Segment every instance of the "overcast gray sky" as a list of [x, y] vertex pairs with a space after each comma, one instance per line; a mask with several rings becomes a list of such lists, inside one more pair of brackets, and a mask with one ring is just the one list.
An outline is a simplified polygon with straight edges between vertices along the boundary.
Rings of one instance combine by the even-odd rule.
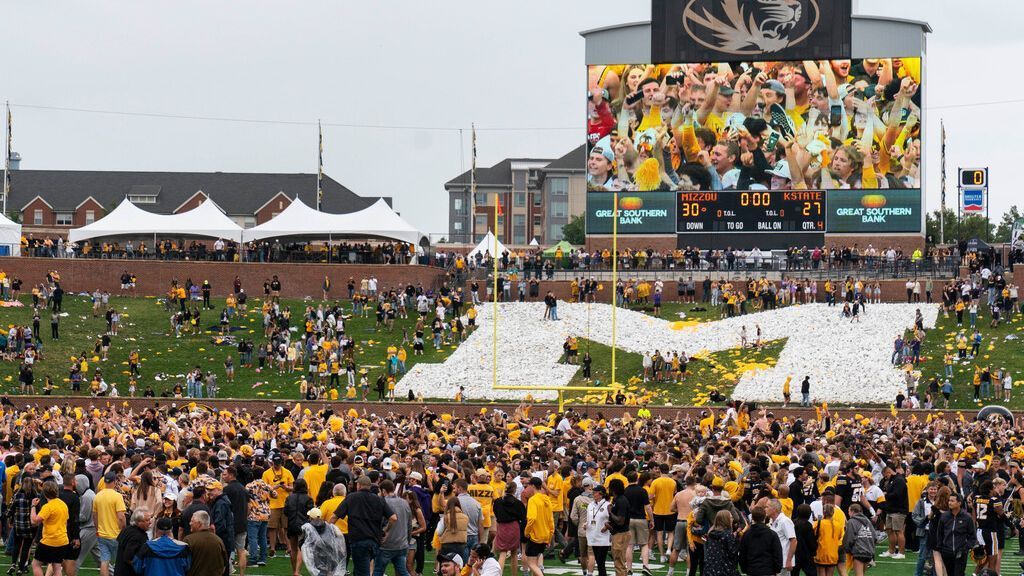
[[[509, 156], [558, 157], [583, 141], [585, 73], [582, 29], [650, 18], [648, 0], [623, 0], [481, 2], [477, 0], [358, 2], [345, 1], [191, 0], [58, 2], [2, 0], [0, 35], [5, 55], [0, 94], [14, 106], [14, 148], [24, 156], [23, 168], [49, 169], [312, 172], [316, 169], [316, 118], [328, 123], [422, 127], [395, 129], [325, 126], [325, 163], [328, 174], [362, 195], [391, 195], [402, 214], [425, 232], [444, 232], [448, 226], [444, 182], [469, 167], [469, 124], [477, 122], [480, 165], [489, 165]], [[1017, 26], [1024, 17], [1024, 3], [1000, 1], [999, 11], [966, 9], [964, 2], [949, 0], [860, 0], [860, 13], [928, 20], [932, 24], [925, 86], [930, 110], [926, 111], [929, 209], [939, 205], [939, 121], [944, 117], [948, 135], [949, 207], [956, 207], [956, 166], [990, 166], [993, 218], [1024, 196], [1010, 177], [1020, 163], [1023, 103], [948, 108], [956, 105], [1024, 99], [1020, 72], [1006, 73], [1024, 47]], [[225, 122], [95, 114], [22, 107], [17, 104], [195, 116], [263, 119], [313, 123], [309, 125]], [[524, 127], [536, 130], [485, 130]]]

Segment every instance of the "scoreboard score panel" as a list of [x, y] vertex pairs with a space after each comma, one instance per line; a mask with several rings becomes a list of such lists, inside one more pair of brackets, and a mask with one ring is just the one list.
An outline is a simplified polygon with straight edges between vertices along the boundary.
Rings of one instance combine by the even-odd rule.
[[678, 192], [678, 215], [677, 226], [679, 234], [717, 232], [747, 233], [784, 232], [820, 233], [825, 232], [825, 192], [804, 190], [750, 190], [744, 191]]
[[988, 175], [988, 168], [962, 168], [960, 172], [960, 186], [963, 188], [986, 188], [988, 185], [987, 179]]

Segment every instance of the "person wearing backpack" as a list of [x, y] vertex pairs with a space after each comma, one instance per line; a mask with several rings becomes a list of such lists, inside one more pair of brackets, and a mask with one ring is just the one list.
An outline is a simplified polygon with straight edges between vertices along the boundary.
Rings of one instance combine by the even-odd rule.
[[766, 523], [767, 513], [764, 506], [755, 506], [751, 511], [751, 524], [749, 528], [742, 536], [739, 543], [739, 564], [744, 573], [750, 576], [774, 576], [783, 570], [783, 561], [781, 543], [777, 535]]
[[870, 520], [863, 513], [863, 508], [858, 504], [851, 504], [849, 510], [850, 516], [845, 527], [845, 534], [843, 538], [843, 547], [847, 554], [853, 558], [853, 567], [856, 576], [863, 576], [866, 568], [874, 559], [875, 551], [875, 545], [878, 540], [878, 535]]
[[696, 525], [693, 532], [697, 535], [705, 536], [719, 511], [727, 511], [732, 515], [733, 525], [737, 527], [737, 532], [745, 526], [742, 518], [728, 494], [723, 492], [725, 484], [723, 479], [717, 476], [713, 479], [711, 488], [712, 494], [706, 497], [694, 513]]

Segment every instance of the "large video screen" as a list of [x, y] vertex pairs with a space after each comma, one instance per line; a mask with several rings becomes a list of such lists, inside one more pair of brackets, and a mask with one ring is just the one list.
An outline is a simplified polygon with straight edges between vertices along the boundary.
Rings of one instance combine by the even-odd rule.
[[899, 189], [920, 188], [921, 141], [921, 59], [916, 57], [843, 60], [592, 66], [588, 68], [587, 170], [589, 191], [673, 191]]

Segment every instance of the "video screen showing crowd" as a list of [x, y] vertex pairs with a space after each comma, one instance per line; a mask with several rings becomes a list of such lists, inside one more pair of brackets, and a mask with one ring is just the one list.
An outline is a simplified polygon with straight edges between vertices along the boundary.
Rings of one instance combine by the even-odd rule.
[[920, 188], [921, 130], [921, 58], [880, 58], [811, 61], [589, 66], [588, 71], [588, 191], [854, 189]]

